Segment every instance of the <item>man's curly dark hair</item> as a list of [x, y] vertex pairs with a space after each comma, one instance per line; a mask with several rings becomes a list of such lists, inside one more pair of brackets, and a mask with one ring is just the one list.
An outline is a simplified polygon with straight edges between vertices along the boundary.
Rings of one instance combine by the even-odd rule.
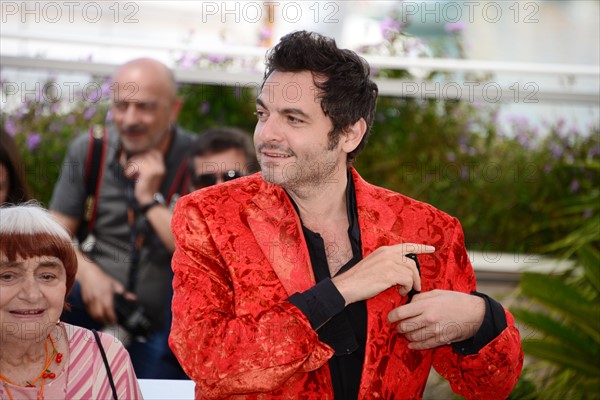
[[341, 134], [362, 117], [366, 122], [367, 126], [365, 134], [358, 146], [348, 156], [348, 163], [351, 163], [366, 145], [373, 122], [378, 92], [377, 86], [370, 78], [370, 68], [367, 62], [353, 51], [338, 48], [334, 39], [326, 37], [315, 32], [297, 31], [284, 36], [279, 43], [268, 52], [266, 58], [266, 69], [262, 87], [273, 71], [288, 72], [308, 71], [312, 72], [314, 85], [319, 89], [317, 95], [324, 113], [331, 118], [333, 128], [329, 135], [329, 143], [331, 148], [338, 144]]

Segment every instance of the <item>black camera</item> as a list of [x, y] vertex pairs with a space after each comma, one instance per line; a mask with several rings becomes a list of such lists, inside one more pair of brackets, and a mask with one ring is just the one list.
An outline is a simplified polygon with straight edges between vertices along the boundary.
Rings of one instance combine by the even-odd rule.
[[153, 326], [152, 322], [146, 315], [144, 307], [140, 303], [126, 299], [123, 294], [115, 293], [114, 300], [114, 307], [117, 315], [118, 323], [129, 332], [132, 336], [139, 337], [148, 337], [152, 330]]

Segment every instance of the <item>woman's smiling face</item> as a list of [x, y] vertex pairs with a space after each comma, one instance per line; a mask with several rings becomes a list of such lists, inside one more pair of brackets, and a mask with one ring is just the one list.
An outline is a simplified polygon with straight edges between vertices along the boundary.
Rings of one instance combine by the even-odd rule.
[[63, 310], [66, 291], [66, 272], [63, 263], [59, 258], [52, 256], [35, 256], [24, 259], [18, 255], [15, 260], [9, 260], [3, 252], [0, 256], [0, 323], [3, 337], [7, 339], [12, 335], [14, 339], [27, 340], [35, 340], [45, 336], [44, 332], [51, 326], [57, 323]]

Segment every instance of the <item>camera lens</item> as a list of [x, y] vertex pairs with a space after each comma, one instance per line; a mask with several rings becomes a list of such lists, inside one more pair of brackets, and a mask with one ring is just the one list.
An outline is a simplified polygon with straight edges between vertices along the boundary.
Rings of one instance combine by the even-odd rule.
[[115, 294], [114, 304], [119, 324], [131, 334], [135, 336], [147, 337], [152, 329], [152, 323], [146, 315], [143, 306], [137, 302], [128, 300], [121, 294]]

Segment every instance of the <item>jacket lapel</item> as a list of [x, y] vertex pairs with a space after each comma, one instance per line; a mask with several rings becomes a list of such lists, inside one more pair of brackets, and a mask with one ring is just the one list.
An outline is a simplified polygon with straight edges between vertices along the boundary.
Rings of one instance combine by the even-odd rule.
[[361, 234], [363, 258], [378, 248], [382, 246], [396, 243], [400, 243], [400, 238], [395, 235], [392, 231], [392, 227], [398, 223], [397, 216], [386, 203], [382, 196], [381, 190], [376, 191], [374, 186], [370, 185], [360, 177], [356, 171], [352, 168], [352, 173], [355, 186], [359, 225]]
[[306, 244], [299, 219], [286, 193], [275, 185], [263, 182], [261, 188], [253, 199], [254, 208], [247, 209], [247, 221], [256, 240], [262, 251], [284, 287], [288, 295], [307, 290], [315, 284], [314, 275], [311, 266]]

